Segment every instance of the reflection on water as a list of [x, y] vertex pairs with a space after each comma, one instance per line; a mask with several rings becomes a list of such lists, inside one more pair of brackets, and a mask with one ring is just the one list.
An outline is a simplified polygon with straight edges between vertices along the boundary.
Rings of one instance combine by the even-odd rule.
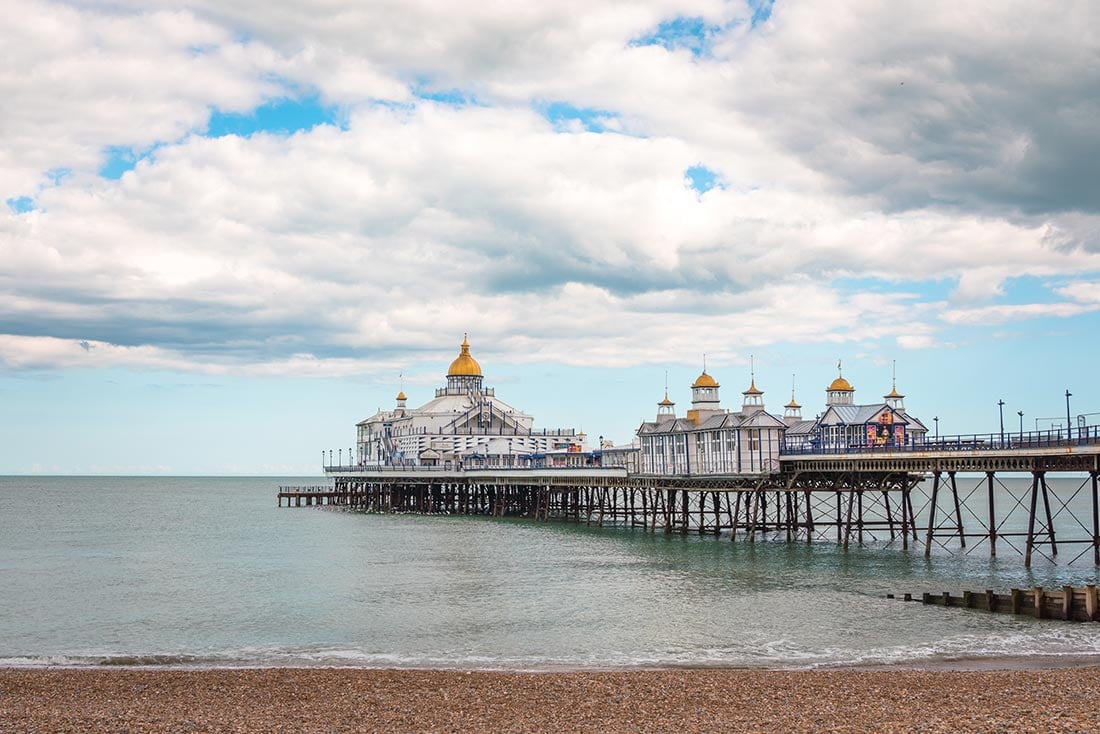
[[45, 662], [212, 665], [240, 664], [506, 667], [682, 665], [798, 666], [900, 661], [979, 655], [1100, 653], [1100, 625], [1069, 624], [910, 604], [881, 598], [892, 593], [1092, 583], [1098, 579], [1094, 566], [1039, 563], [1029, 572], [1015, 553], [991, 559], [983, 546], [970, 554], [923, 558], [923, 547], [907, 552], [870, 546], [844, 551], [831, 543], [735, 542], [715, 537], [651, 535], [643, 531], [477, 518], [374, 515], [276, 507], [275, 486], [313, 480], [174, 478], [1, 478], [0, 488], [0, 616], [0, 659], [10, 664]]

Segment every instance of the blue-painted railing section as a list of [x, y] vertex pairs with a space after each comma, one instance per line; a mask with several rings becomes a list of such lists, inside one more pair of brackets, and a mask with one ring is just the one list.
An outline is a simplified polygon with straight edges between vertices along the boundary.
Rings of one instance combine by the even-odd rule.
[[852, 443], [847, 445], [820, 444], [812, 441], [795, 445], [785, 439], [780, 450], [781, 456], [804, 455], [865, 454], [912, 452], [994, 451], [1057, 448], [1100, 443], [1100, 426], [1086, 426], [1069, 430], [1052, 430], [1027, 432], [972, 434], [940, 437], [928, 436], [923, 441], [896, 445], [873, 445]]

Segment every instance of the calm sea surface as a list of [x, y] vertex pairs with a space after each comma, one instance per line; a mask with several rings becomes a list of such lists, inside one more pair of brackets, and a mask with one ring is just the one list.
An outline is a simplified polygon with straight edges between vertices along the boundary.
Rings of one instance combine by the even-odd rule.
[[[881, 598], [888, 593], [1082, 584], [1099, 580], [1090, 558], [1067, 564], [1082, 548], [1064, 551], [1057, 566], [1042, 560], [1029, 572], [1014, 552], [991, 561], [984, 546], [967, 557], [869, 546], [845, 551], [830, 543], [731, 542], [726, 538], [651, 535], [640, 531], [476, 518], [372, 515], [315, 509], [279, 509], [274, 495], [279, 484], [323, 484], [318, 478], [50, 478], [0, 477], [0, 665], [131, 664], [208, 666], [329, 665], [530, 669], [683, 665], [790, 667], [934, 661], [961, 657], [1100, 654], [1100, 624], [1072, 624], [910, 604]], [[1019, 492], [1021, 481], [1009, 480], [1007, 489]]]

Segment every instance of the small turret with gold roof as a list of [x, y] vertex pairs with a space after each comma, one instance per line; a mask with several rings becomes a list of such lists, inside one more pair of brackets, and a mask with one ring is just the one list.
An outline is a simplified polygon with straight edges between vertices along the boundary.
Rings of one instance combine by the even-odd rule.
[[743, 396], [742, 414], [748, 414], [764, 410], [763, 392], [756, 387], [755, 382], [754, 358], [750, 355], [750, 385], [748, 389], [742, 392]]
[[843, 377], [842, 370], [842, 363], [838, 360], [838, 376], [826, 389], [827, 395], [826, 406], [840, 405], [853, 405], [855, 388]]
[[789, 403], [784, 406], [784, 421], [787, 425], [791, 425], [802, 420], [801, 411], [801, 405], [796, 402], [794, 384], [794, 375], [792, 375], [792, 384], [791, 399]]

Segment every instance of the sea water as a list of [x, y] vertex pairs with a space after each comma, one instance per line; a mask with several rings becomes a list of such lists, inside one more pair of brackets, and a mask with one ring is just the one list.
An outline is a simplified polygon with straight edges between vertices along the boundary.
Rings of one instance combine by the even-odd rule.
[[[807, 667], [891, 663], [923, 664], [958, 658], [1100, 655], [1100, 624], [1075, 624], [888, 600], [885, 594], [975, 590], [1094, 583], [1099, 577], [1089, 554], [1067, 564], [1083, 547], [1063, 551], [1056, 565], [1040, 557], [1030, 571], [1008, 547], [994, 560], [983, 546], [968, 555], [940, 550], [925, 560], [922, 547], [908, 551], [879, 542], [844, 550], [832, 542], [732, 541], [727, 537], [652, 534], [639, 530], [455, 516], [380, 515], [316, 508], [277, 508], [275, 493], [280, 484], [319, 484], [322, 480], [296, 478], [0, 477], [0, 665], [367, 666], [537, 670], [668, 666]], [[1022, 493], [1025, 480], [1009, 480], [998, 492]]]

